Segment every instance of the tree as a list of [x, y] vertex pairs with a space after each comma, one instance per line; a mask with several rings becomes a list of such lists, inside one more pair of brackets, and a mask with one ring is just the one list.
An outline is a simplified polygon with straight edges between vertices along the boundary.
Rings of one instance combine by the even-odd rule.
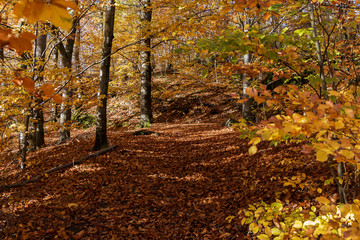
[[151, 36], [149, 35], [150, 31], [149, 31], [152, 15], [151, 4], [151, 0], [141, 0], [140, 3], [141, 7], [140, 14], [140, 24], [141, 38], [143, 39], [140, 44], [140, 79], [141, 83], [140, 96], [140, 124], [143, 126], [153, 122], [152, 108], [151, 85], [152, 74], [151, 59]]
[[[45, 54], [47, 43], [47, 33], [45, 28], [45, 24], [41, 23], [38, 23], [38, 36], [35, 42], [35, 49], [33, 59], [34, 57], [34, 65], [37, 66], [36, 73], [37, 79], [34, 80], [37, 82], [38, 87], [43, 83], [43, 78], [42, 73], [44, 69]], [[34, 131], [32, 135], [32, 141], [35, 148], [39, 148], [45, 146], [44, 131], [44, 119], [43, 108], [42, 104], [43, 102], [42, 98], [37, 97], [36, 100], [37, 104], [34, 110], [35, 115], [34, 118], [35, 119], [34, 126]]]
[[[60, 58], [61, 68], [63, 68], [65, 72], [65, 75], [69, 75], [68, 76], [65, 81], [65, 85], [67, 82], [71, 82], [71, 76], [70, 76], [72, 68], [72, 61], [73, 53], [75, 42], [75, 34], [77, 30], [77, 20], [74, 21], [68, 38], [67, 38], [65, 47], [61, 40], [58, 44], [58, 49], [60, 54]], [[71, 104], [69, 103], [72, 96], [72, 92], [69, 86], [64, 86], [62, 93], [63, 102], [61, 106], [60, 121], [61, 129], [59, 133], [59, 137], [58, 142], [62, 142], [69, 138], [70, 138], [71, 111]]]
[[109, 4], [106, 8], [105, 15], [104, 27], [103, 36], [102, 57], [102, 61], [100, 67], [100, 75], [98, 95], [97, 115], [95, 144], [94, 145], [93, 150], [99, 150], [108, 146], [107, 139], [107, 109], [108, 89], [110, 74], [112, 44], [114, 36], [115, 4], [115, 0], [110, 0]]

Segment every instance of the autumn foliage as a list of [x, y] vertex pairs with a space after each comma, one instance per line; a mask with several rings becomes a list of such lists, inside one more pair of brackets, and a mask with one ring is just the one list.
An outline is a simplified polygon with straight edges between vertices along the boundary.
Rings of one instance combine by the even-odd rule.
[[[96, 187], [107, 199], [100, 199], [99, 208], [109, 206], [108, 211], [122, 212], [130, 224], [116, 220], [112, 230], [106, 226], [107, 236], [118, 237], [114, 232], [123, 232], [122, 237], [130, 238], [163, 237], [152, 221], [158, 217], [166, 226], [167, 237], [193, 238], [322, 239], [356, 239], [359, 234], [360, 205], [358, 200], [360, 151], [360, 103], [359, 90], [360, 74], [359, 51], [360, 1], [336, 0], [295, 0], [176, 1], [159, 0], [145, 1], [119, 1], [110, 7], [116, 10], [114, 32], [106, 36], [104, 17], [109, 1], [61, 0], [19, 0], [1, 2], [0, 35], [0, 92], [2, 99], [0, 119], [1, 146], [2, 156], [13, 156], [13, 162], [19, 162], [25, 175], [4, 173], [9, 180], [20, 180], [26, 184], [11, 185], [8, 180], [1, 188], [4, 193], [14, 186], [23, 186], [48, 176], [46, 161], [35, 162], [36, 154], [44, 158], [48, 150], [29, 151], [45, 147], [45, 140], [59, 133], [58, 143], [69, 144], [80, 153], [73, 155], [73, 159], [85, 154], [80, 145], [73, 145], [73, 140], [88, 146], [88, 139], [72, 140], [70, 133], [77, 127], [89, 127], [103, 120], [105, 136], [107, 127], [112, 129], [111, 138], [121, 143], [115, 131], [125, 127], [131, 132], [134, 127], [156, 127], [162, 133], [143, 137], [150, 143], [138, 139], [138, 135], [121, 135], [129, 140], [113, 154], [114, 159], [104, 161], [121, 173], [120, 165], [128, 170], [133, 186], [126, 185], [126, 178], [113, 184], [105, 175], [90, 175], [105, 183]], [[56, 224], [44, 233], [35, 229], [30, 220], [18, 233], [8, 219], [9, 230], [5, 235], [34, 238], [48, 234], [59, 237], [80, 239], [85, 236], [101, 235], [101, 227], [90, 224], [98, 215], [89, 214], [91, 207], [75, 199], [87, 197], [76, 193], [58, 215], [59, 220], [81, 208], [87, 230], [76, 231], [73, 226], [59, 230]], [[105, 181], [113, 190], [120, 186], [126, 186], [121, 191], [132, 199], [118, 196], [122, 211], [108, 201], [109, 193]], [[194, 212], [199, 209], [201, 220], [186, 210], [171, 213], [159, 209], [171, 208], [177, 198], [183, 209], [189, 206]], [[232, 162], [239, 161], [230, 172], [233, 179], [239, 186], [232, 188], [222, 167]], [[182, 125], [200, 122], [217, 122], [203, 127], [185, 127], [191, 136], [182, 136]], [[183, 151], [174, 151], [175, 167], [164, 156], [171, 157], [160, 149], [182, 147]], [[195, 184], [195, 197], [176, 183], [185, 180]], [[187, 219], [183, 232], [169, 222], [172, 218]], [[146, 215], [138, 218], [142, 213], [126, 204], [133, 201], [139, 203]], [[193, 136], [191, 131], [209, 136], [214, 145]], [[225, 142], [231, 142], [227, 132], [242, 146], [225, 147]], [[184, 172], [184, 176], [172, 177], [167, 168]], [[171, 125], [174, 129], [168, 132], [167, 126], [157, 126], [155, 121], [181, 125]], [[139, 162], [151, 181], [141, 175], [136, 167]], [[195, 166], [201, 169], [189, 177], [187, 169]], [[206, 204], [218, 206], [216, 213], [210, 214]], [[103, 79], [105, 70], [98, 67], [108, 62], [108, 77]], [[153, 204], [156, 193], [161, 193], [161, 205]], [[229, 199], [235, 199], [230, 211], [224, 207]], [[136, 186], [137, 178], [145, 185], [150, 182], [150, 188]], [[137, 202], [136, 197], [149, 196], [146, 203]], [[270, 171], [263, 175], [257, 168], [266, 166]], [[214, 150], [216, 140], [226, 151]], [[149, 155], [152, 148], [156, 149], [164, 155]], [[99, 78], [107, 87], [98, 91]], [[281, 146], [293, 149], [289, 157]], [[135, 164], [129, 163], [133, 156], [140, 153]], [[101, 44], [107, 40], [109, 47], [106, 53]], [[259, 182], [271, 182], [272, 186], [264, 188]], [[206, 183], [207, 179], [214, 181], [214, 190]], [[255, 192], [259, 189], [264, 192], [263, 199]], [[205, 222], [206, 214], [211, 215], [212, 222]], [[169, 188], [174, 186], [182, 190], [176, 193]], [[98, 163], [100, 167], [93, 167], [98, 171], [107, 167]], [[220, 123], [233, 129], [220, 129]], [[162, 183], [157, 185], [153, 179], [161, 179]], [[185, 140], [175, 141], [178, 134]], [[237, 170], [242, 181], [235, 179]], [[219, 171], [219, 177], [208, 171]], [[152, 210], [143, 206], [147, 204], [154, 206]], [[216, 129], [216, 133], [210, 133], [209, 127]], [[145, 107], [149, 116], [142, 116]], [[207, 162], [207, 151], [212, 160]], [[103, 111], [95, 113], [96, 106]], [[142, 155], [141, 145], [147, 152]], [[204, 144], [204, 148], [197, 148], [198, 144]], [[229, 155], [233, 147], [238, 150]], [[146, 103], [141, 102], [146, 93]], [[41, 173], [35, 169], [41, 165]], [[314, 174], [302, 171], [302, 167]], [[159, 169], [151, 164], [160, 164]], [[182, 141], [190, 144], [178, 145]], [[64, 151], [75, 151], [64, 147]], [[179, 181], [170, 184], [165, 181]], [[296, 199], [298, 193], [303, 199]]]

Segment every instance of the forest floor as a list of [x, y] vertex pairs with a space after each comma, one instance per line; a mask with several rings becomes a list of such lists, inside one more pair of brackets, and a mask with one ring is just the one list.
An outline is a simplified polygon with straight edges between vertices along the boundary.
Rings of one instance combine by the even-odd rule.
[[[249, 157], [247, 140], [240, 140], [238, 132], [221, 124], [226, 118], [234, 115], [229, 98], [219, 99], [219, 95], [204, 95], [202, 99], [189, 97], [170, 102], [155, 107], [156, 114], [155, 123], [148, 129], [160, 135], [137, 136], [132, 134], [138, 130], [131, 127], [111, 128], [109, 132], [109, 145], [117, 145], [116, 149], [103, 155], [85, 161], [81, 164], [49, 174], [40, 180], [21, 187], [0, 191], [0, 239], [253, 239], [248, 233], [247, 227], [240, 224], [243, 213], [249, 204], [263, 201], [270, 203], [279, 199], [291, 207], [302, 206], [306, 208], [315, 203], [314, 199], [321, 195], [336, 197], [336, 188], [332, 185], [324, 186], [324, 180], [331, 178], [327, 168], [315, 160], [314, 156], [301, 153], [301, 146], [296, 144], [283, 144], [276, 147], [266, 143], [261, 143], [257, 154]], [[94, 127], [86, 130], [74, 130], [71, 140], [59, 145], [55, 144], [55, 140], [49, 137], [47, 147], [29, 153], [28, 168], [23, 171], [19, 170], [17, 163], [6, 158], [0, 162], [1, 184], [10, 184], [31, 178], [56, 166], [77, 160], [91, 153], [91, 149], [94, 142]], [[202, 104], [193, 104], [200, 99]], [[235, 216], [230, 222], [228, 216]]]

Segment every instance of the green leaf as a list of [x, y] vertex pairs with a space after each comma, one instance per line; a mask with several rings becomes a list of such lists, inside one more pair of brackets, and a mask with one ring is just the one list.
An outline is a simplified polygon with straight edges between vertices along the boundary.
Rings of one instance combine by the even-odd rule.
[[183, 49], [182, 48], [178, 48], [173, 51], [177, 54], [181, 54], [183, 51]]
[[238, 58], [236, 56], [232, 58], [231, 61], [232, 64], [237, 64], [238, 60]]
[[281, 34], [283, 34], [290, 28], [286, 27], [282, 29]]
[[268, 10], [276, 12], [277, 11], [282, 7], [282, 4], [280, 3], [276, 3], [278, 4], [275, 4], [268, 8]]
[[209, 72], [210, 71], [206, 68], [207, 69], [204, 69], [202, 73], [202, 77], [205, 78], [208, 76]]
[[271, 60], [276, 61], [279, 59], [278, 53], [277, 55], [275, 52], [271, 51], [267, 52], [266, 54]]
[[334, 77], [330, 77], [332, 78], [325, 78], [325, 82], [328, 84], [332, 83], [335, 82], [333, 83], [338, 83], [338, 78]]

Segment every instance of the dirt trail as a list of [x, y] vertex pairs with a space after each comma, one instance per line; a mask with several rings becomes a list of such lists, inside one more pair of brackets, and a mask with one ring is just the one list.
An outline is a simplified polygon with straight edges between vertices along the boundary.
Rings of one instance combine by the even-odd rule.
[[[247, 153], [248, 149], [247, 141], [239, 140], [239, 134], [233, 130], [214, 123], [203, 123], [199, 124], [155, 124], [149, 129], [161, 135], [134, 136], [132, 131], [114, 131], [109, 133], [110, 145], [119, 145], [116, 150], [99, 157], [88, 160], [82, 164], [63, 171], [53, 173], [39, 181], [20, 188], [12, 189], [1, 194], [0, 235], [2, 239], [193, 239], [245, 239], [246, 228], [241, 226], [237, 213], [250, 203], [261, 201], [274, 201], [276, 197], [307, 201], [312, 197], [312, 188], [300, 193], [295, 189], [279, 195], [278, 191], [283, 188], [283, 179], [297, 174], [300, 170], [310, 174], [306, 181], [312, 183], [311, 174], [321, 171], [319, 164], [294, 164], [285, 172], [285, 164], [280, 162], [280, 154], [282, 159], [304, 157], [299, 152], [299, 147], [294, 145], [278, 148], [262, 144], [258, 154], [250, 157]], [[30, 165], [27, 174], [33, 176], [55, 166], [76, 160], [88, 154], [93, 142], [90, 134], [83, 134], [74, 138], [66, 144], [47, 147], [31, 155]], [[26, 174], [21, 178], [17, 177], [9, 172], [5, 183], [11, 183], [26, 178]], [[237, 217], [230, 223], [225, 219], [232, 214]]]

